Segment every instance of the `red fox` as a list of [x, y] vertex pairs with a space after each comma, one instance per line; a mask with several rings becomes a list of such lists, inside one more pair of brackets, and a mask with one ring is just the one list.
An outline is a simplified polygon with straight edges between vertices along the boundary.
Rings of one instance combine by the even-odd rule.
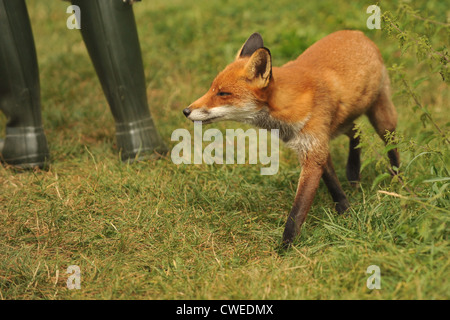
[[[262, 36], [258, 33], [252, 34], [238, 52], [234, 61], [218, 74], [207, 93], [182, 111], [191, 121], [201, 121], [206, 124], [226, 120], [231, 120], [252, 124], [262, 128], [279, 130], [280, 138], [291, 148], [297, 151], [302, 168], [293, 205], [287, 220], [283, 235], [283, 244], [290, 245], [299, 232], [311, 206], [321, 178], [331, 194], [337, 213], [344, 213], [350, 206], [336, 175], [329, 151], [329, 141], [342, 133], [350, 138], [350, 149], [346, 169], [347, 179], [356, 186], [360, 178], [360, 149], [354, 121], [365, 113], [380, 137], [386, 143], [386, 133], [395, 131], [397, 123], [397, 113], [390, 97], [390, 81], [379, 50], [375, 44], [361, 32], [345, 30], [333, 33], [315, 43], [295, 60], [287, 63], [281, 67], [272, 67], [272, 59], [270, 51], [264, 46]], [[399, 166], [399, 155], [395, 148], [387, 152], [391, 165], [395, 171]]]

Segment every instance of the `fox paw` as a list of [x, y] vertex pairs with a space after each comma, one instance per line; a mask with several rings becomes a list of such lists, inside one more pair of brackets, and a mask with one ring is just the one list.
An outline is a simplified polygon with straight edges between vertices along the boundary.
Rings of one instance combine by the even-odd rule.
[[338, 202], [337, 201], [335, 208], [338, 213], [339, 214], [343, 214], [350, 206], [350, 205], [347, 199], [345, 199]]

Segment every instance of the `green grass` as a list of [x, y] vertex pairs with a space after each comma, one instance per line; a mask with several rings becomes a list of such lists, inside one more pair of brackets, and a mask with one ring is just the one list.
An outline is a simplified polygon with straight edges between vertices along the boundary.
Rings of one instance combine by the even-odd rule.
[[[360, 121], [363, 132], [363, 169], [360, 189], [354, 191], [345, 180], [346, 138], [338, 138], [331, 144], [335, 168], [353, 207], [341, 217], [334, 212], [331, 198], [322, 183], [300, 236], [292, 248], [283, 252], [279, 248], [285, 220], [293, 200], [300, 168], [294, 152], [282, 147], [279, 174], [261, 177], [259, 165], [174, 165], [169, 157], [157, 161], [125, 165], [120, 162], [115, 144], [113, 119], [78, 31], [66, 29], [66, 1], [30, 1], [28, 6], [36, 42], [41, 76], [43, 118], [53, 160], [49, 171], [18, 173], [0, 166], [0, 298], [7, 299], [450, 299], [450, 269], [448, 231], [449, 214], [448, 165], [450, 158], [447, 145], [439, 141], [431, 124], [422, 125], [420, 114], [402, 91], [401, 82], [393, 76], [393, 96], [398, 111], [403, 183], [391, 178], [381, 179], [387, 168], [383, 146], [365, 119]], [[448, 132], [449, 87], [424, 64], [419, 64], [413, 54], [400, 52], [397, 41], [380, 30], [366, 30], [366, 2], [336, 3], [329, 1], [183, 1], [147, 0], [134, 5], [147, 77], [150, 108], [162, 136], [172, 148], [176, 142], [169, 141], [172, 131], [178, 128], [194, 129], [181, 113], [182, 109], [206, 91], [215, 74], [229, 63], [246, 38], [255, 30], [261, 33], [274, 58], [274, 66], [294, 58], [315, 41], [337, 29], [361, 29], [378, 44], [388, 66], [401, 65], [411, 81], [428, 76], [415, 90], [437, 124]], [[413, 2], [422, 15], [445, 23], [449, 12], [444, 1]], [[82, 271], [81, 290], [68, 290], [66, 268], [77, 264]], [[381, 270], [381, 290], [368, 290], [366, 268], [377, 264]], [[448, 33], [440, 29], [431, 38], [433, 47], [448, 46]], [[382, 10], [395, 10], [398, 4], [382, 3]], [[213, 126], [223, 130], [240, 125], [222, 123]], [[5, 117], [0, 124], [3, 133]]]

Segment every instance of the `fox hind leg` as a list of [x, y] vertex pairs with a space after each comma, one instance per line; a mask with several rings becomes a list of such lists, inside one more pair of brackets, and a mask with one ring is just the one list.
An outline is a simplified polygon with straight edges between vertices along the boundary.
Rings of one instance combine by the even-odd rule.
[[354, 123], [353, 126], [346, 134], [350, 138], [349, 149], [349, 153], [346, 168], [346, 175], [348, 180], [352, 186], [357, 187], [359, 183], [360, 179], [360, 173], [361, 163], [360, 158], [361, 152], [361, 148], [357, 148], [360, 142], [360, 138], [357, 135], [357, 129]]
[[[367, 115], [371, 123], [375, 129], [377, 133], [386, 145], [388, 141], [386, 137], [386, 133], [395, 133], [397, 122], [397, 113], [393, 104], [390, 98], [389, 82], [388, 82], [380, 93], [377, 99], [368, 111]], [[388, 151], [388, 155], [390, 162], [391, 166], [398, 168], [400, 164], [399, 154], [396, 148]], [[393, 167], [393, 174], [397, 173]]]

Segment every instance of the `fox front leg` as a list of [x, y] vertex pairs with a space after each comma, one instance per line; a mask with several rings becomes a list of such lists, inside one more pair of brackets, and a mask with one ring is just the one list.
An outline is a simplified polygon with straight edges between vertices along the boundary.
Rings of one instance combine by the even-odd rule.
[[325, 156], [325, 161], [319, 161], [322, 156], [318, 157], [310, 152], [302, 162], [302, 170], [300, 175], [296, 194], [293, 206], [288, 217], [283, 234], [283, 245], [288, 246], [292, 243], [294, 239], [299, 233], [301, 227], [304, 222], [309, 211], [316, 193], [321, 178], [323, 173], [327, 158]]

